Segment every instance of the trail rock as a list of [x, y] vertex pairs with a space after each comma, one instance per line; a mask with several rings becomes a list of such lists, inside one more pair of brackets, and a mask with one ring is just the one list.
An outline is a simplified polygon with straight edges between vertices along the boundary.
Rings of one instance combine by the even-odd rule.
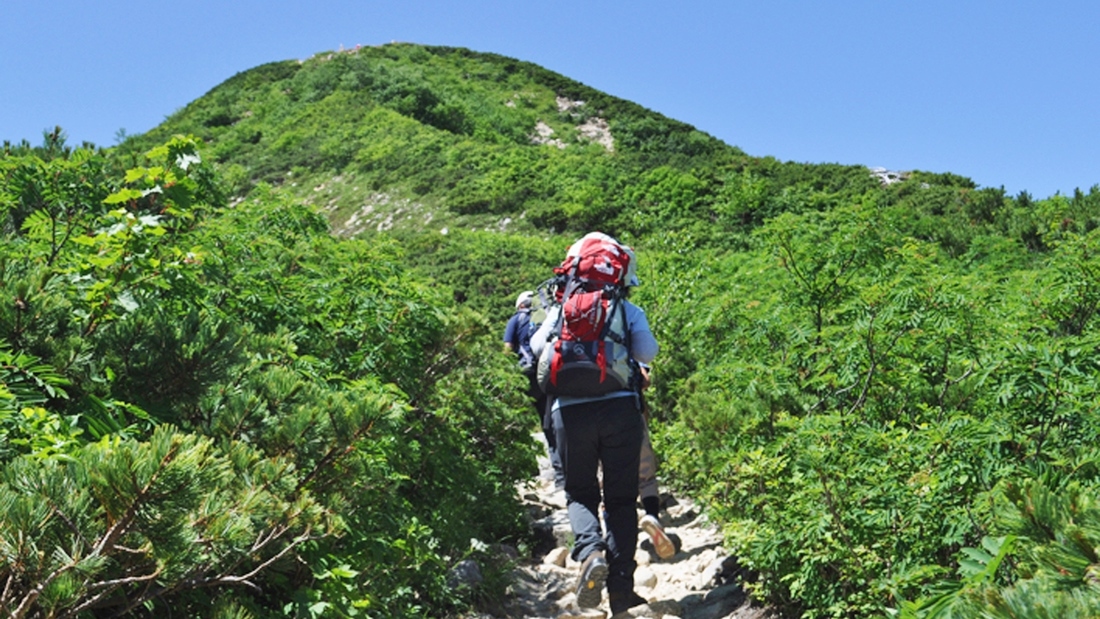
[[662, 619], [679, 619], [679, 614], [681, 611], [681, 607], [677, 602], [669, 600], [663, 601], [653, 601], [646, 605], [638, 606], [616, 614], [612, 615], [611, 619], [643, 618]]
[[569, 555], [569, 550], [564, 547], [557, 547], [545, 556], [543, 560], [544, 563], [550, 565], [555, 565], [564, 568]]
[[447, 576], [447, 587], [453, 590], [463, 588], [468, 588], [473, 589], [482, 583], [484, 579], [479, 564], [471, 558], [460, 562], [450, 569]]
[[551, 547], [570, 546], [572, 542], [572, 531], [569, 524], [567, 511], [563, 509], [553, 511], [548, 515], [532, 523], [532, 529], [542, 543], [549, 543]]
[[658, 583], [658, 578], [651, 570], [646, 567], [638, 567], [636, 570], [634, 575], [635, 587], [640, 588], [653, 589]]
[[739, 585], [733, 584], [714, 589], [701, 596], [692, 596], [684, 602], [683, 619], [720, 619], [726, 617], [743, 606], [747, 600], [747, 596]]
[[559, 615], [556, 619], [607, 619], [607, 613], [599, 609], [577, 609], [564, 611], [563, 614]]
[[517, 548], [509, 544], [494, 544], [490, 547], [494, 556], [500, 559], [513, 562], [518, 560], [520, 556]]
[[681, 603], [671, 600], [660, 600], [649, 603], [648, 608], [664, 619], [669, 619], [678, 618], [682, 615], [683, 609]]
[[727, 555], [718, 558], [711, 562], [701, 574], [697, 582], [696, 590], [702, 590], [711, 589], [732, 582], [741, 572], [741, 567], [738, 561], [734, 557]]

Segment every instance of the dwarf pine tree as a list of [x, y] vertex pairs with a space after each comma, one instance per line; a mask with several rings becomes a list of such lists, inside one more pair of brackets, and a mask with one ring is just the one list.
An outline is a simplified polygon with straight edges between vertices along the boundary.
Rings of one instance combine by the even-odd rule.
[[0, 578], [5, 583], [0, 607], [13, 617], [35, 616], [76, 617], [89, 610], [106, 609], [123, 614], [158, 598], [174, 596], [177, 608], [186, 607], [186, 593], [218, 586], [257, 587], [257, 576], [287, 557], [296, 547], [329, 530], [324, 512], [307, 493], [295, 492], [298, 478], [290, 461], [262, 457], [252, 448], [239, 443], [224, 451], [214, 448], [211, 439], [185, 434], [161, 425], [147, 441], [104, 439], [59, 458], [39, 460], [29, 455], [15, 459], [4, 468], [0, 489], [0, 553], [5, 559]]

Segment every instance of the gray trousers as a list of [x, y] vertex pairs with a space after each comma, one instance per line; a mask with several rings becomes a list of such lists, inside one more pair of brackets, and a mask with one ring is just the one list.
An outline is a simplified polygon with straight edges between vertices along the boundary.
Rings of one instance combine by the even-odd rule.
[[659, 492], [658, 481], [656, 475], [657, 465], [648, 430], [647, 424], [643, 424], [644, 431], [640, 454], [639, 477], [639, 494], [641, 498], [650, 497], [659, 497]]

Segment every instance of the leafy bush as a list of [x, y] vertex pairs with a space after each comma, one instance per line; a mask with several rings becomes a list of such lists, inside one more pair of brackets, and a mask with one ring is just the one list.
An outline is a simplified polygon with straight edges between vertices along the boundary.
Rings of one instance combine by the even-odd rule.
[[[938, 244], [894, 234], [890, 211], [852, 207], [777, 216], [758, 230], [750, 255], [718, 257], [659, 255], [658, 289], [638, 288], [640, 303], [662, 309], [650, 315], [661, 341], [685, 342], [668, 363], [655, 368], [657, 395], [669, 422], [654, 439], [676, 479], [705, 497], [741, 562], [759, 573], [754, 591], [807, 617], [876, 615], [937, 590], [960, 549], [976, 546], [993, 529], [995, 488], [1033, 476], [1095, 483], [1096, 426], [1087, 412], [1096, 409], [1096, 339], [1082, 334], [1076, 325], [1091, 323], [1092, 238], [1067, 235], [1038, 266], [1021, 245], [986, 245], [988, 264], [956, 261]], [[661, 302], [668, 290], [676, 290], [677, 302]]]

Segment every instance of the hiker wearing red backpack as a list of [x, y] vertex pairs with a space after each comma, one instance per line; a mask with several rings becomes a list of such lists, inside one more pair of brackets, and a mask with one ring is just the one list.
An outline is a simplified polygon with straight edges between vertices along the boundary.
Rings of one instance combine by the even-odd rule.
[[[644, 430], [639, 391], [641, 377], [637, 365], [651, 362], [659, 350], [643, 310], [627, 300], [630, 287], [638, 285], [633, 251], [603, 233], [590, 233], [571, 246], [563, 264], [555, 269], [554, 304], [530, 343], [538, 359], [538, 384], [553, 398], [550, 417], [563, 470], [568, 513], [575, 540], [571, 558], [582, 563], [577, 588], [577, 604], [584, 609], [599, 605], [606, 584], [612, 615], [647, 602], [634, 591], [635, 551], [638, 535], [637, 505], [640, 453]], [[599, 508], [602, 500], [605, 510], [606, 536], [601, 531]], [[602, 489], [597, 475], [602, 465]]]

